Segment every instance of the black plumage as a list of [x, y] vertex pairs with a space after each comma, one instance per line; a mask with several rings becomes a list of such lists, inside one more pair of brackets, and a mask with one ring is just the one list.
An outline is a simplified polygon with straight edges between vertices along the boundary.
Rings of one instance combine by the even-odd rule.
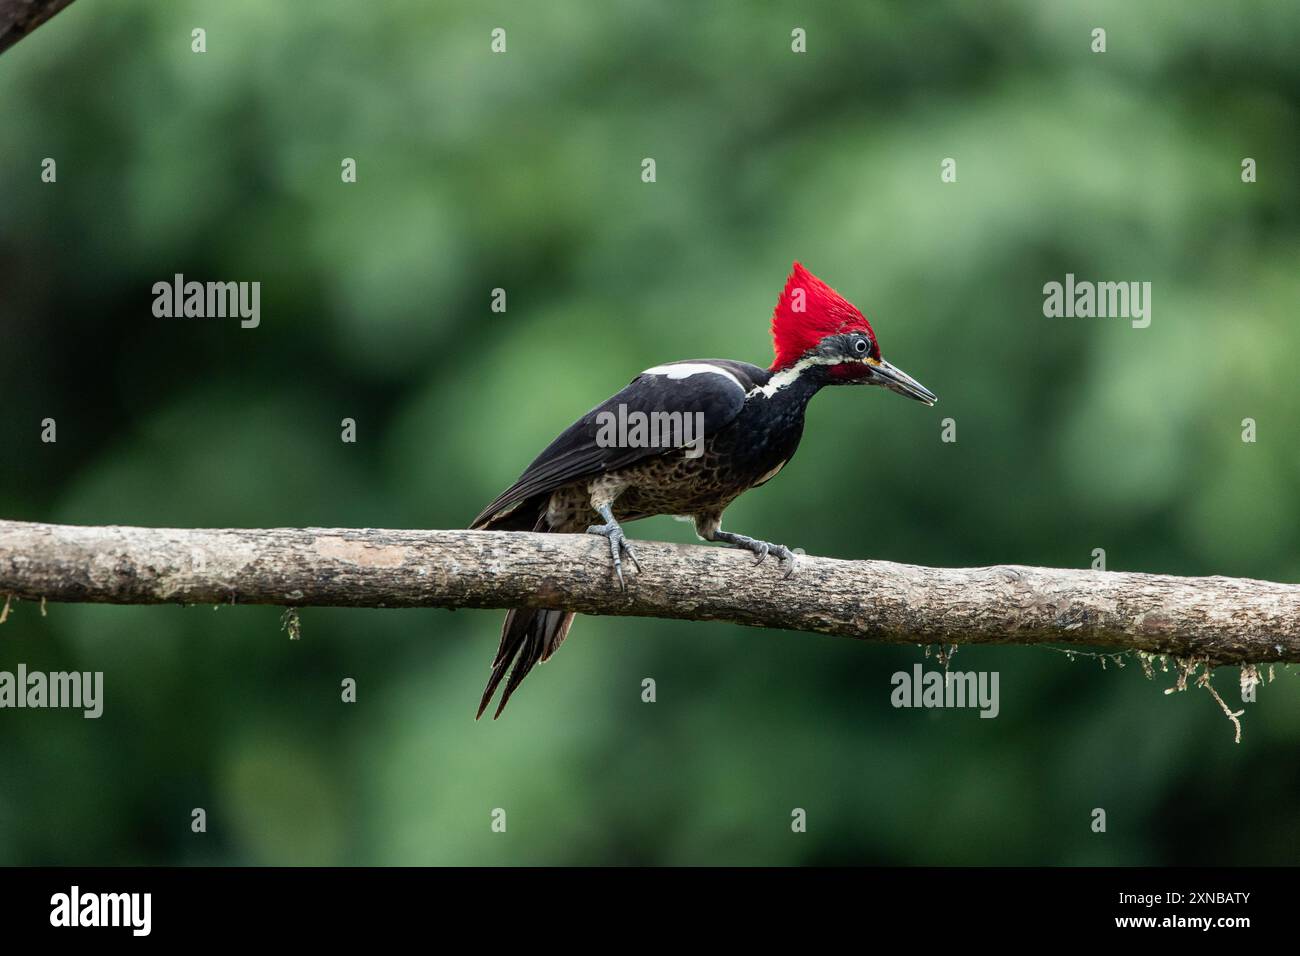
[[[707, 540], [719, 540], [722, 510], [740, 494], [770, 478], [795, 452], [801, 435], [807, 401], [824, 382], [815, 372], [799, 376], [783, 387], [764, 392], [772, 373], [748, 363], [712, 359], [674, 363], [642, 373], [623, 389], [570, 426], [537, 457], [516, 482], [484, 508], [471, 528], [576, 533], [601, 524], [603, 519], [592, 505], [592, 484], [601, 480], [623, 486], [610, 501], [614, 518], [620, 523], [658, 514], [688, 515], [695, 519], [697, 531]], [[566, 637], [574, 615], [561, 611], [518, 608], [508, 613], [490, 678], [478, 711], [481, 715], [508, 669], [514, 665], [497, 710], [498, 717], [520, 682], [537, 663], [548, 660]], [[683, 448], [603, 446], [597, 442], [602, 412], [618, 416], [620, 404], [624, 412], [702, 414], [703, 454], [692, 459]], [[690, 373], [674, 379], [674, 369], [691, 369]]]
[[[775, 359], [771, 371], [738, 361], [712, 359], [673, 363], [648, 369], [604, 403], [591, 410], [552, 441], [516, 481], [477, 516], [471, 528], [567, 533], [588, 531], [608, 538], [615, 578], [623, 586], [622, 556], [637, 565], [636, 553], [625, 537], [620, 523], [659, 514], [691, 516], [701, 538], [751, 550], [760, 562], [770, 554], [779, 559], [787, 577], [794, 569], [794, 555], [787, 547], [720, 530], [723, 511], [738, 495], [771, 479], [793, 456], [801, 439], [807, 402], [823, 385], [878, 385], [932, 406], [936, 396], [882, 358], [872, 327], [858, 309], [796, 262], [772, 316]], [[478, 711], [480, 717], [508, 671], [497, 716], [533, 666], [551, 657], [566, 637], [574, 615], [563, 610], [517, 609], [508, 612], [492, 671]], [[617, 428], [611, 441], [610, 421], [643, 421], [657, 416], [681, 427], [667, 435]]]

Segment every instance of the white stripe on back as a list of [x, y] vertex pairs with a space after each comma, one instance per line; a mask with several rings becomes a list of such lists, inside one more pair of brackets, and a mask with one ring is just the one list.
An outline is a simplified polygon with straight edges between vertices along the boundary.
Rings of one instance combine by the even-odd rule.
[[673, 379], [684, 379], [696, 374], [717, 374], [726, 378], [743, 391], [744, 388], [734, 374], [724, 368], [706, 363], [693, 363], [687, 362], [683, 363], [657, 366], [646, 370], [641, 374], [650, 375], [661, 375]]

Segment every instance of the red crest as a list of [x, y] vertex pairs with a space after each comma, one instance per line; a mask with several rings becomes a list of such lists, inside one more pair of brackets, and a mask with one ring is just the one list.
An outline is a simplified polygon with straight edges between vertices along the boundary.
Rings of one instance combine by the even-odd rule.
[[770, 370], [777, 371], [794, 365], [799, 358], [828, 335], [846, 332], [864, 333], [872, 343], [872, 356], [879, 358], [880, 351], [873, 331], [865, 315], [833, 289], [796, 261], [774, 310], [771, 325], [775, 358]]

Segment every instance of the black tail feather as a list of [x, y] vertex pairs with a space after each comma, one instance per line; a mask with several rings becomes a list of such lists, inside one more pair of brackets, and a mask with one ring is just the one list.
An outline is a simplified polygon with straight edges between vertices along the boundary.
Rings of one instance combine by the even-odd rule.
[[[517, 608], [509, 611], [504, 622], [499, 646], [491, 666], [492, 670], [476, 715], [480, 719], [508, 670], [510, 675], [493, 719], [498, 718], [516, 689], [536, 664], [547, 661], [567, 636], [574, 616], [571, 612], [549, 609]], [[546, 509], [546, 496], [541, 496], [496, 517], [480, 517], [472, 527], [502, 530], [531, 530], [541, 532], [555, 530], [550, 527]]]
[[497, 688], [523, 643], [527, 633], [528, 616], [531, 612], [526, 609], [516, 609], [508, 611], [503, 627], [498, 650], [491, 664], [492, 672], [480, 703], [476, 716], [476, 720], [481, 717]]
[[492, 673], [487, 684], [476, 715], [476, 720], [482, 716], [506, 672], [510, 672], [500, 703], [493, 717], [498, 718], [516, 689], [537, 663], [546, 661], [561, 644], [567, 635], [574, 616], [571, 612], [547, 609], [520, 608], [509, 611], [503, 626], [500, 645], [492, 664]]

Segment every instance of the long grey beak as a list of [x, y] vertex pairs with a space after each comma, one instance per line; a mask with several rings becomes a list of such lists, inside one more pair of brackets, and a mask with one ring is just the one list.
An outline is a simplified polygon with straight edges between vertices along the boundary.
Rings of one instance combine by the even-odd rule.
[[883, 360], [877, 362], [867, 362], [872, 373], [869, 380], [870, 384], [883, 386], [899, 394], [932, 406], [938, 402], [937, 396], [903, 371]]

